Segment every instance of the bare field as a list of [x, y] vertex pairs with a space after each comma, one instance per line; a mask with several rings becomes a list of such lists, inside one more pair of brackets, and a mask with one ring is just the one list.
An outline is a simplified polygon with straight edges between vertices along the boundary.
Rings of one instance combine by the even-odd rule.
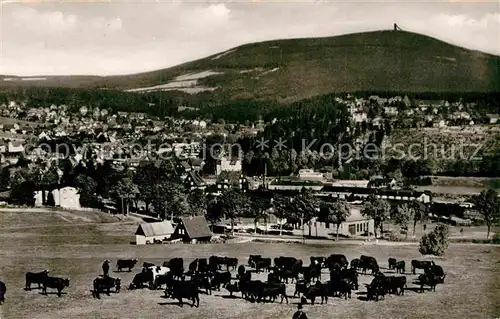
[[[111, 276], [122, 278], [122, 290], [119, 294], [103, 295], [100, 300], [93, 299], [90, 291], [92, 280], [100, 274], [102, 261], [109, 258], [112, 262], [112, 270], [118, 258], [138, 258], [141, 265], [143, 261], [160, 263], [173, 257], [183, 257], [186, 264], [196, 258], [208, 257], [214, 254], [236, 257], [245, 265], [249, 254], [260, 254], [271, 257], [282, 255], [299, 257], [308, 265], [310, 256], [324, 256], [334, 253], [344, 253], [349, 260], [362, 254], [371, 255], [378, 259], [383, 271], [387, 273], [387, 258], [392, 257], [405, 260], [409, 264], [411, 259], [422, 259], [414, 244], [393, 245], [315, 244], [268, 244], [260, 243], [193, 245], [159, 245], [137, 246], [129, 245], [136, 223], [130, 220], [118, 222], [107, 217], [91, 217], [100, 223], [54, 223], [50, 219], [60, 220], [58, 213], [43, 212], [43, 222], [32, 222], [36, 227], [26, 225], [29, 219], [36, 220], [36, 214], [23, 216], [20, 225], [5, 223], [13, 218], [0, 211], [0, 279], [7, 284], [6, 303], [0, 306], [0, 318], [205, 318], [291, 318], [299, 298], [290, 298], [288, 303], [252, 303], [239, 298], [240, 294], [236, 293], [237, 298], [229, 299], [227, 290], [215, 291], [210, 295], [200, 294], [200, 308], [190, 307], [187, 303], [181, 309], [175, 300], [161, 298], [164, 292], [146, 289], [130, 291], [126, 289], [135, 274], [141, 269], [139, 265], [131, 272], [117, 273], [111, 272]], [[413, 275], [407, 274], [409, 282], [405, 296], [389, 296], [377, 303], [363, 300], [365, 289], [363, 284], [371, 281], [371, 276], [360, 275], [360, 290], [352, 294], [352, 299], [329, 298], [328, 305], [306, 305], [304, 309], [310, 318], [491, 318], [500, 316], [500, 248], [486, 245], [452, 244], [446, 257], [434, 259], [444, 268], [447, 275], [445, 284], [438, 286], [434, 292], [419, 293], [413, 290]], [[24, 291], [24, 276], [26, 271], [40, 271], [46, 267], [52, 274], [71, 278], [70, 286], [60, 299], [55, 294], [41, 295], [38, 290]], [[288, 295], [293, 295], [294, 285], [288, 284]], [[325, 271], [323, 279], [327, 280], [328, 276]]]

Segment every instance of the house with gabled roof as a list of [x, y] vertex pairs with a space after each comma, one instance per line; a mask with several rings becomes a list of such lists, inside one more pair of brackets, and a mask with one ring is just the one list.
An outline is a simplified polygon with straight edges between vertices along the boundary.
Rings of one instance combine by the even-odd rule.
[[144, 223], [139, 225], [135, 233], [136, 239], [136, 245], [142, 245], [150, 243], [154, 243], [155, 241], [169, 239], [174, 232], [174, 227], [170, 221], [161, 221], [163, 222]]
[[206, 220], [204, 216], [194, 216], [190, 217], [183, 217], [177, 225], [174, 232], [171, 237], [173, 239], [180, 239], [184, 242], [189, 242], [193, 243], [200, 242], [209, 242], [212, 237], [212, 233]]

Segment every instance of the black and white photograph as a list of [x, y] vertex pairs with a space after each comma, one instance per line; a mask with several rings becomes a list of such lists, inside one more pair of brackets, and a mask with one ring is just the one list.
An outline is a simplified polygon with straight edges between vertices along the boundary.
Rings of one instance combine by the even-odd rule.
[[363, 0], [359, 1], [317, 0], [0, 0], [0, 319], [152, 318], [193, 319], [403, 319], [500, 319], [500, 2], [488, 0]]

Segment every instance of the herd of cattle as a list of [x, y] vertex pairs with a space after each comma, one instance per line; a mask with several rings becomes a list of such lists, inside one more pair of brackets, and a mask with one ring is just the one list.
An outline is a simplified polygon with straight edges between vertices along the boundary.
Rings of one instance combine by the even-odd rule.
[[[370, 284], [366, 285], [366, 299], [376, 301], [388, 294], [403, 295], [407, 286], [406, 267], [405, 262], [392, 258], [388, 260], [389, 269], [397, 272], [397, 276], [383, 274], [376, 259], [370, 256], [360, 256], [349, 263], [345, 255], [333, 254], [328, 257], [310, 257], [309, 265], [305, 266], [302, 260], [291, 257], [264, 258], [260, 255], [250, 255], [246, 266], [238, 264], [238, 259], [234, 258], [214, 256], [196, 259], [185, 270], [183, 258], [173, 258], [160, 266], [145, 262], [140, 272], [136, 274], [128, 287], [131, 290], [147, 287], [154, 290], [164, 289], [165, 297], [177, 299], [182, 308], [182, 299], [189, 299], [193, 306], [199, 307], [199, 290], [211, 295], [213, 290], [219, 291], [224, 287], [232, 297], [234, 293], [240, 293], [243, 299], [260, 302], [265, 301], [274, 302], [278, 297], [288, 303], [287, 286], [289, 282], [295, 285], [294, 297], [299, 297], [302, 304], [310, 301], [313, 305], [316, 298], [321, 298], [321, 304], [328, 302], [328, 297], [351, 298], [351, 291], [359, 290], [358, 275], [366, 275], [369, 270], [374, 277]], [[415, 275], [418, 268], [424, 270], [417, 279], [421, 292], [427, 285], [434, 291], [437, 284], [443, 283], [446, 275], [441, 267], [432, 261], [411, 260], [411, 273]], [[32, 284], [37, 284], [43, 294], [47, 294], [47, 288], [55, 289], [60, 298], [62, 291], [71, 284], [69, 278], [51, 277], [48, 270], [36, 273], [27, 272], [25, 290], [31, 290]], [[110, 260], [106, 260], [102, 265], [103, 275], [95, 278], [92, 284], [92, 294], [94, 298], [100, 298], [100, 293], [110, 294], [111, 290], [119, 294], [121, 287], [121, 279], [109, 277]], [[137, 259], [117, 260], [116, 273], [125, 270], [129, 272], [137, 265]], [[251, 274], [267, 272], [267, 281], [253, 280]], [[5, 285], [0, 281], [0, 303], [3, 302], [6, 289]], [[329, 280], [323, 282], [323, 268], [329, 271]], [[233, 278], [232, 270], [237, 272]]]

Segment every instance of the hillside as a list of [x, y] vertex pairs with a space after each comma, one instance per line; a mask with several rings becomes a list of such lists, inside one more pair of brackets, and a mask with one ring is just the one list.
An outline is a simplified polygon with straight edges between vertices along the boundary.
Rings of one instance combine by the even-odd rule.
[[89, 76], [67, 77], [42, 77], [43, 79], [23, 79], [11, 77], [8, 81], [1, 77], [0, 88], [27, 86], [47, 86], [95, 88], [110, 88], [143, 92], [180, 90], [190, 94], [206, 92], [218, 99], [232, 100], [264, 98], [287, 102], [334, 92], [371, 91], [426, 92], [500, 92], [499, 56], [492, 55], [455, 46], [427, 36], [403, 31], [376, 31], [323, 38], [310, 38], [269, 41], [244, 45], [212, 56], [163, 70], [124, 76], [96, 77]]

